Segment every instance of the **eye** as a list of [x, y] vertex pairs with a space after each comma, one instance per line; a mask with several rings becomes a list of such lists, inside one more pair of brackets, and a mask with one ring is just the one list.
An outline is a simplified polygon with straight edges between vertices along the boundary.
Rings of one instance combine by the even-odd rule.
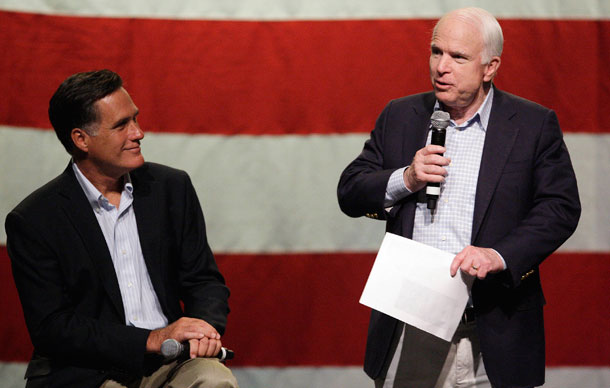
[[458, 55], [453, 55], [454, 60], [458, 63], [464, 63], [468, 61], [468, 57], [467, 59], [464, 55], [456, 54]]

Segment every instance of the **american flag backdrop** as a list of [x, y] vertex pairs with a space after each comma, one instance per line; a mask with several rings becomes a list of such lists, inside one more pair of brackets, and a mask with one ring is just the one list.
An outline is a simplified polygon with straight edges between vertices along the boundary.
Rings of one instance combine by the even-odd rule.
[[[472, 5], [483, 7], [497, 16], [504, 30], [505, 46], [496, 86], [556, 110], [576, 171], [583, 208], [580, 224], [573, 237], [542, 265], [541, 274], [546, 297], [547, 387], [609, 388], [610, 382], [610, 208], [606, 193], [610, 184], [610, 121], [603, 113], [610, 103], [610, 3], [606, 0], [491, 1], [427, 0], [126, 0], [0, 0], [0, 220], [25, 196], [60, 173], [70, 160], [52, 131], [47, 115], [48, 100], [61, 81], [72, 73], [106, 67], [119, 73], [140, 111], [139, 120], [146, 136], [142, 143], [145, 159], [187, 170], [193, 180], [205, 213], [210, 243], [231, 290], [229, 324], [222, 343], [237, 353], [230, 365], [243, 388], [356, 388], [373, 386], [361, 370], [367, 330], [369, 309], [357, 303], [384, 233], [383, 222], [349, 218], [340, 212], [335, 193], [340, 172], [360, 151], [380, 111], [390, 99], [429, 90], [428, 59], [430, 33], [436, 19], [449, 10]], [[11, 273], [4, 228], [0, 229], [0, 386], [23, 387], [23, 371], [32, 351]]]

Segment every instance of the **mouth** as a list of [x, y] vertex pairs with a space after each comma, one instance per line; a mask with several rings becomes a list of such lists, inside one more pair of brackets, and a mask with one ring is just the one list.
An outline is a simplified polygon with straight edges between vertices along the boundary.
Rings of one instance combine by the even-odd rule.
[[443, 82], [437, 79], [434, 80], [434, 85], [436, 89], [442, 90], [446, 90], [450, 88], [452, 85], [449, 83]]

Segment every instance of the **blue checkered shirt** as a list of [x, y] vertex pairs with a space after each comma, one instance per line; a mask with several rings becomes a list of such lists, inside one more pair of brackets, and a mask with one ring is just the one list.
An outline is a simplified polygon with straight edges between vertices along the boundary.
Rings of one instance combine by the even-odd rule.
[[[433, 222], [430, 211], [425, 203], [417, 203], [414, 223], [413, 240], [456, 254], [471, 243], [471, 235], [477, 182], [483, 147], [493, 99], [493, 88], [491, 88], [479, 110], [470, 118], [459, 126], [452, 120], [447, 130], [445, 145], [446, 149], [445, 156], [451, 159], [451, 164], [446, 166], [447, 174], [445, 182], [441, 184], [441, 192]], [[387, 188], [385, 206], [389, 207], [397, 201], [411, 194], [404, 184], [403, 174], [406, 166], [395, 171], [390, 178]], [[431, 140], [431, 132], [428, 133], [427, 145]], [[439, 109], [438, 101], [435, 106], [435, 110]]]

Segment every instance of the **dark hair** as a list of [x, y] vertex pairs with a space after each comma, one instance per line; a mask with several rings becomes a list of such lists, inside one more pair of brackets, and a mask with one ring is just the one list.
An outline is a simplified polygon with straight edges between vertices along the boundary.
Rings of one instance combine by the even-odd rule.
[[94, 105], [97, 101], [114, 92], [122, 87], [123, 81], [119, 75], [109, 70], [88, 71], [72, 75], [62, 82], [50, 100], [49, 105], [49, 118], [58, 138], [68, 153], [72, 154], [74, 147], [71, 137], [71, 131], [75, 128], [80, 128], [87, 130], [89, 125], [98, 121], [98, 112]]

